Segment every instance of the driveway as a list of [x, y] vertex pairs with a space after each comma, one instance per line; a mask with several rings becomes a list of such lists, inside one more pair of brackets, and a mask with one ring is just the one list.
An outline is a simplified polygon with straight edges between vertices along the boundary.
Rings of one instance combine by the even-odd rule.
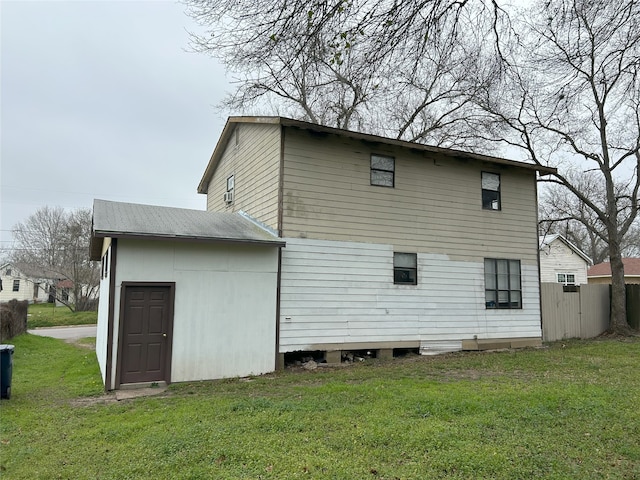
[[80, 338], [92, 337], [96, 337], [97, 325], [81, 325], [77, 326], [69, 326], [53, 327], [37, 328], [28, 330], [28, 333], [36, 335], [56, 338], [66, 340], [76, 340]]

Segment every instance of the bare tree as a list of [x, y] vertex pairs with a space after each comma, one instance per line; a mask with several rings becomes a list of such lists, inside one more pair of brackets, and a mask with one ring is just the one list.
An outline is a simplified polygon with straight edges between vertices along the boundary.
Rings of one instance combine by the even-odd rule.
[[[597, 220], [613, 268], [612, 331], [627, 332], [621, 241], [633, 227], [638, 208], [638, 181], [640, 133], [639, 0], [540, 0], [522, 15], [501, 8], [496, 0], [439, 0], [391, 2], [381, 0], [283, 1], [185, 0], [190, 14], [205, 31], [192, 37], [194, 49], [217, 57], [237, 79], [237, 88], [225, 106], [242, 111], [262, 108], [324, 124], [441, 146], [480, 149], [501, 144], [522, 149], [531, 162], [559, 167], [559, 173], [544, 180], [567, 188]], [[590, 198], [590, 192], [573, 185], [565, 167], [580, 164], [583, 171], [592, 171], [605, 196], [601, 203]]]
[[[605, 241], [612, 268], [612, 286], [611, 331], [625, 334], [629, 328], [626, 321], [624, 271], [622, 260], [623, 240], [634, 224], [638, 211], [640, 147], [640, 4], [635, 0], [612, 2], [605, 0], [548, 0], [538, 2], [519, 19], [518, 36], [505, 37], [500, 62], [502, 74], [500, 88], [493, 87], [485, 92], [484, 107], [495, 116], [498, 124], [508, 126], [512, 135], [492, 139], [505, 141], [524, 150], [532, 161], [541, 165], [559, 166], [559, 173], [545, 181], [565, 187], [582, 205], [589, 222], [599, 223], [598, 236]], [[580, 165], [581, 170], [591, 172], [587, 184], [575, 183], [567, 172], [567, 165]], [[594, 183], [602, 197], [594, 197], [591, 187]]]
[[[606, 261], [609, 257], [606, 226], [594, 211], [573, 194], [565, 187], [555, 183], [542, 186], [539, 193], [539, 218], [541, 236], [548, 233], [560, 233], [589, 256], [595, 264]], [[603, 189], [602, 183], [593, 172], [582, 173], [571, 171], [565, 174], [574, 187], [586, 195], [603, 210], [606, 205], [606, 193]], [[640, 217], [636, 217], [632, 225], [621, 240], [621, 251], [623, 257], [632, 257], [638, 255], [640, 227]], [[617, 197], [622, 198], [629, 198], [629, 192], [618, 192]], [[618, 184], [617, 188], [624, 188], [625, 184]]]
[[94, 308], [99, 286], [99, 268], [97, 263], [89, 260], [89, 243], [91, 235], [92, 215], [90, 209], [79, 209], [70, 213], [61, 208], [43, 207], [13, 228], [13, 234], [17, 245], [10, 260], [32, 275], [49, 279], [55, 284], [68, 279], [74, 294], [68, 298], [62, 295], [62, 289], [55, 289], [56, 300], [64, 304], [73, 311], [80, 311]]
[[472, 100], [478, 90], [494, 75], [478, 62], [488, 44], [484, 39], [492, 36], [497, 22], [502, 22], [503, 12], [491, 1], [432, 0], [424, 2], [386, 2], [378, 0], [344, 1], [263, 0], [256, 2], [238, 2], [231, 0], [186, 0], [189, 13], [204, 28], [204, 33], [191, 35], [193, 49], [215, 56], [236, 78], [236, 89], [221, 106], [236, 112], [264, 110], [340, 128], [359, 130], [401, 139], [445, 146], [476, 146], [481, 137], [473, 133], [486, 128], [487, 116]]

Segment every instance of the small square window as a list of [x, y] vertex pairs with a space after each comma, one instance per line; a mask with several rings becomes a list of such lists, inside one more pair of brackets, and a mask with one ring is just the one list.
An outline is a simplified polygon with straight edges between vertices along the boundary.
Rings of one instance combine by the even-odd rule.
[[417, 285], [417, 253], [402, 253], [394, 252], [394, 284]]
[[14, 292], [18, 292], [20, 289], [20, 281], [19, 279], [15, 279], [14, 281], [13, 279], [13, 286], [12, 291]]
[[487, 172], [482, 172], [482, 208], [490, 210], [501, 210], [500, 185], [501, 183], [500, 176], [501, 175]]
[[371, 154], [371, 163], [370, 184], [378, 186], [394, 187], [395, 165], [395, 161], [394, 157]]

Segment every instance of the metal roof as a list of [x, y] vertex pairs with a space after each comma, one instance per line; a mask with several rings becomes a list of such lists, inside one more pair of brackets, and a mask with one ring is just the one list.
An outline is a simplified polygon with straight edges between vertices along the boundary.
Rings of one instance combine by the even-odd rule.
[[229, 116], [227, 121], [206, 168], [197, 190], [201, 194], [207, 193], [207, 188], [228, 141], [235, 129], [236, 124], [248, 123], [253, 124], [269, 124], [302, 129], [356, 139], [370, 142], [374, 142], [397, 146], [414, 150], [443, 155], [442, 156], [463, 159], [476, 160], [490, 163], [538, 171], [542, 175], [556, 173], [557, 169], [534, 164], [458, 150], [432, 146], [408, 141], [389, 138], [326, 126], [284, 117], [272, 116]]
[[103, 238], [141, 238], [173, 240], [194, 240], [214, 242], [262, 244], [277, 246], [285, 246], [284, 241], [254, 221], [239, 213], [214, 212], [139, 204], [117, 202], [95, 199], [93, 209], [93, 222], [91, 248], [91, 259], [100, 259]]

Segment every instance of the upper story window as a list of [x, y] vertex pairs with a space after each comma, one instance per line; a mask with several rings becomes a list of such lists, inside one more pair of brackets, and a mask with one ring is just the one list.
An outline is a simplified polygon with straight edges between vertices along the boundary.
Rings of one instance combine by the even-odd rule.
[[519, 260], [485, 258], [485, 303], [487, 309], [522, 309], [521, 265]]
[[404, 253], [394, 252], [394, 284], [417, 285], [417, 253]]
[[18, 292], [20, 289], [20, 280], [18, 279], [14, 279], [13, 282], [13, 287], [12, 291], [14, 292]]
[[575, 274], [571, 273], [558, 273], [557, 276], [557, 282], [562, 284], [565, 285], [575, 285], [576, 283], [575, 278]]
[[11, 268], [7, 268], [5, 273], [6, 273], [7, 276], [11, 276], [12, 275], [12, 271]]
[[498, 174], [486, 172], [482, 172], [482, 208], [490, 210], [501, 210], [501, 201], [500, 188], [501, 182], [500, 175]]
[[394, 188], [395, 164], [395, 159], [394, 157], [372, 154], [371, 157], [371, 174], [370, 178], [371, 185], [384, 186]]
[[223, 196], [223, 199], [225, 203], [229, 204], [233, 203], [234, 199], [235, 178], [234, 175], [230, 175], [232, 176], [227, 177], [226, 186], [226, 191]]

